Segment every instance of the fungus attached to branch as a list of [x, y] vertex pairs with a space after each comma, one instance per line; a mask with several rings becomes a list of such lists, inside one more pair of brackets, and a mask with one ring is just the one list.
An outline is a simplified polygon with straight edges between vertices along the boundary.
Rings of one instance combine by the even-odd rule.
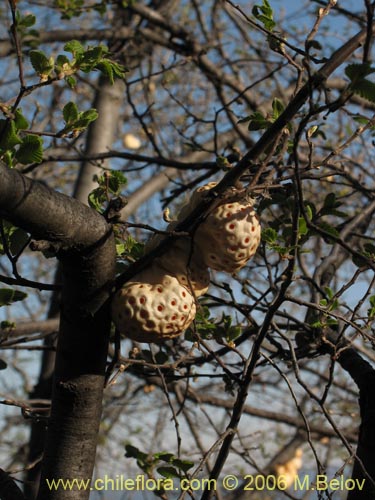
[[151, 266], [135, 277], [116, 293], [112, 302], [112, 318], [119, 331], [127, 337], [139, 342], [151, 342], [158, 343], [177, 336], [187, 329], [195, 317], [196, 311], [195, 299], [188, 289], [179, 283], [176, 277], [168, 275], [159, 267]]

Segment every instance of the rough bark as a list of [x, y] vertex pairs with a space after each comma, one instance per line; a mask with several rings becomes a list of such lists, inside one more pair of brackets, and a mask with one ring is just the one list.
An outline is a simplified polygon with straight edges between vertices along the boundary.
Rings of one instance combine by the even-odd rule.
[[375, 496], [375, 401], [374, 397], [375, 391], [375, 371], [370, 364], [366, 361], [351, 347], [342, 351], [338, 360], [340, 364], [350, 375], [358, 387], [360, 392], [359, 402], [361, 421], [359, 429], [358, 443], [355, 460], [352, 473], [352, 479], [360, 482], [364, 481], [364, 485], [363, 489], [356, 488], [348, 493], [348, 500], [373, 500]]
[[111, 228], [99, 214], [75, 200], [54, 191], [45, 186], [1, 165], [0, 170], [0, 215], [29, 232], [35, 239], [51, 242], [56, 249], [62, 268], [63, 281], [59, 338], [57, 346], [55, 376], [53, 385], [52, 408], [48, 431], [45, 456], [43, 462], [41, 487], [38, 496], [39, 500], [88, 499], [90, 491], [49, 490], [46, 479], [90, 479], [93, 471], [98, 430], [101, 416], [101, 405], [110, 326], [109, 300], [110, 287], [114, 277], [115, 249]]
[[[98, 87], [93, 106], [99, 113], [98, 119], [89, 127], [86, 145], [85, 155], [106, 152], [111, 146], [115, 137], [121, 106], [121, 102], [124, 91], [124, 82], [117, 79], [112, 86], [103, 76], [98, 82]], [[34, 467], [28, 471], [27, 479], [25, 485], [25, 492], [27, 499], [33, 500], [37, 495], [40, 477], [40, 464], [38, 460], [41, 456], [44, 448], [45, 432], [46, 428], [43, 422], [37, 421], [32, 424], [30, 437], [28, 463], [35, 463]], [[50, 399], [51, 394], [55, 360], [55, 350], [43, 350], [39, 378], [31, 397], [37, 399]], [[94, 179], [94, 175], [100, 175], [104, 170], [94, 162], [84, 161], [81, 166], [77, 181], [74, 190], [73, 197], [85, 204], [88, 204], [88, 195], [97, 185]], [[59, 316], [60, 291], [52, 294], [48, 318], [54, 318]], [[56, 273], [55, 283], [61, 282], [61, 266], [59, 266]], [[44, 344], [48, 347], [53, 347], [54, 339], [47, 338]], [[107, 161], [101, 164], [107, 167]]]
[[22, 492], [16, 484], [4, 470], [0, 469], [0, 500], [25, 500]]

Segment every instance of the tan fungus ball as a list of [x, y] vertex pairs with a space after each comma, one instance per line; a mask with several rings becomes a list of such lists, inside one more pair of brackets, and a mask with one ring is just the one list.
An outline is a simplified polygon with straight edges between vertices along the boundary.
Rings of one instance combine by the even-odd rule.
[[240, 270], [255, 253], [259, 245], [261, 237], [261, 230], [259, 221], [253, 207], [252, 203], [244, 200], [226, 203], [218, 206], [211, 212], [198, 228], [195, 234], [194, 240], [201, 252], [201, 255], [206, 265], [214, 269], [230, 273], [234, 273]]
[[139, 342], [151, 342], [158, 343], [177, 336], [187, 329], [194, 319], [196, 312], [196, 307], [194, 298], [187, 288], [181, 285], [175, 277], [166, 274], [159, 268], [152, 266], [134, 277], [132, 281], [125, 284], [123, 288], [117, 291], [112, 301], [112, 318], [119, 331], [125, 336]]
[[[171, 247], [154, 261], [155, 266], [160, 266], [169, 275], [176, 277], [180, 284], [188, 288], [195, 297], [199, 297], [207, 292], [210, 282], [210, 274], [207, 267], [200, 257], [195, 244], [192, 248], [193, 242], [192, 238], [182, 237], [172, 242]], [[147, 243], [145, 248], [146, 252], [150, 251], [156, 247], [164, 237], [163, 235], [156, 235]], [[172, 231], [177, 222], [174, 222], [168, 225], [167, 231]]]

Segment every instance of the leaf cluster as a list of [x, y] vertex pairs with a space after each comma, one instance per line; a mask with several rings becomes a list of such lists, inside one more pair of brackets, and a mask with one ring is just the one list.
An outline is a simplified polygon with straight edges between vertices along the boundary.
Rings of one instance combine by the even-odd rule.
[[[248, 122], [248, 131], [257, 131], [266, 129], [277, 120], [285, 108], [282, 102], [278, 98], [274, 98], [272, 102], [272, 111], [269, 115], [264, 116], [261, 112], [257, 111], [248, 116], [244, 118], [240, 119], [238, 123], [244, 123]], [[291, 130], [291, 124], [288, 124], [288, 129]]]
[[101, 71], [113, 83], [115, 78], [125, 78], [125, 68], [120, 64], [110, 59], [109, 49], [103, 45], [84, 47], [78, 40], [72, 40], [65, 44], [64, 51], [71, 54], [70, 58], [65, 54], [59, 54], [56, 58], [49, 56], [41, 50], [31, 50], [29, 54], [31, 65], [38, 75], [41, 82], [46, 82], [53, 78], [60, 79], [64, 79], [72, 89], [77, 83], [73, 75], [80, 71], [87, 73], [96, 70]]
[[22, 229], [15, 226], [7, 221], [1, 220], [1, 225], [0, 255], [9, 252], [12, 256], [16, 256], [22, 251], [29, 240], [28, 234]]
[[0, 119], [0, 157], [8, 166], [12, 167], [19, 163], [26, 165], [32, 163], [41, 163], [43, 156], [43, 142], [42, 138], [34, 134], [21, 132], [28, 129], [29, 123], [22, 113], [22, 111], [19, 107], [12, 115], [10, 107], [2, 110], [8, 115], [5, 119]]
[[124, 240], [120, 240], [116, 241], [116, 251], [118, 256], [134, 262], [143, 256], [144, 252], [144, 244], [140, 242], [135, 239], [130, 235]]
[[[336, 197], [335, 193], [328, 193], [319, 209], [314, 202], [309, 200], [304, 203], [304, 209], [305, 213], [298, 218], [298, 245], [300, 248], [312, 237], [321, 234], [319, 230], [329, 234], [324, 234], [323, 238], [326, 243], [331, 244], [336, 240], [328, 236], [331, 235], [335, 238], [338, 238], [340, 233], [340, 225], [336, 221], [337, 218], [347, 218], [348, 214], [339, 209], [342, 204]], [[293, 235], [293, 223], [292, 214], [294, 203], [293, 198], [286, 192], [281, 192], [275, 193], [270, 200], [265, 200], [261, 208], [263, 211], [266, 206], [276, 204], [283, 215], [272, 219], [268, 227], [262, 231], [262, 239], [270, 249], [278, 253], [281, 258], [286, 258], [295, 248], [291, 239]]]
[[55, 7], [59, 10], [61, 14], [61, 18], [68, 20], [74, 17], [78, 17], [84, 12], [86, 12], [91, 9], [98, 12], [102, 15], [105, 13], [109, 3], [107, 0], [103, 0], [93, 4], [94, 5], [85, 5], [85, 0], [55, 0], [54, 3]]
[[276, 23], [274, 20], [273, 10], [268, 0], [263, 0], [261, 5], [255, 5], [252, 10], [252, 14], [258, 21], [262, 23], [265, 29], [269, 32], [267, 37], [267, 41], [271, 50], [280, 53], [284, 53], [284, 45], [280, 38], [273, 35], [273, 33], [277, 33], [275, 29]]
[[204, 339], [209, 340], [214, 339], [220, 342], [225, 341], [230, 344], [241, 335], [242, 330], [240, 326], [232, 324], [233, 320], [231, 316], [223, 313], [219, 319], [211, 317], [209, 307], [205, 306], [201, 306], [198, 310], [195, 319], [194, 326], [188, 329], [185, 335], [186, 339], [193, 341], [195, 340], [195, 334], [198, 333]]
[[64, 137], [70, 134], [72, 138], [77, 136], [88, 127], [91, 122], [95, 121], [98, 117], [98, 112], [94, 108], [84, 111], [79, 111], [77, 105], [73, 102], [68, 102], [63, 109], [63, 117], [66, 125], [62, 130], [58, 132], [58, 137]]
[[15, 17], [15, 25], [18, 35], [22, 41], [22, 43], [29, 47], [33, 47], [37, 42], [39, 36], [39, 32], [33, 28], [36, 22], [36, 15], [29, 13], [23, 16], [19, 10], [16, 10]]
[[91, 191], [88, 198], [89, 205], [100, 213], [104, 213], [107, 205], [111, 198], [118, 196], [123, 188], [127, 184], [127, 179], [122, 172], [113, 170], [105, 172], [102, 176], [94, 176], [94, 180], [98, 183], [98, 187]]
[[375, 104], [375, 83], [370, 80], [366, 77], [375, 72], [375, 68], [371, 67], [370, 63], [363, 63], [361, 64], [350, 64], [345, 68], [345, 72], [346, 76], [350, 79], [349, 91], [351, 91], [363, 98]]
[[137, 464], [144, 473], [148, 476], [153, 476], [155, 469], [163, 477], [167, 479], [174, 478], [180, 478], [184, 477], [188, 470], [194, 466], [193, 462], [186, 460], [182, 460], [168, 452], [159, 452], [152, 454], [148, 454], [140, 450], [136, 447], [128, 443], [125, 447], [126, 452], [124, 457], [136, 459]]

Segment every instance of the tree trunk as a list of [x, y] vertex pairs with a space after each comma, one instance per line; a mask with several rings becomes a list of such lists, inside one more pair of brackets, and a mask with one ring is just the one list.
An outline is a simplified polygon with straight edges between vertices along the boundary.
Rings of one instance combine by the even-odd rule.
[[348, 348], [343, 350], [338, 360], [341, 365], [350, 375], [359, 388], [360, 394], [359, 401], [361, 420], [359, 431], [358, 442], [355, 460], [352, 473], [352, 479], [358, 484], [363, 484], [363, 488], [358, 487], [348, 492], [348, 500], [373, 500], [375, 497], [375, 399], [375, 371], [368, 362], [363, 359], [353, 348]]
[[55, 490], [48, 488], [47, 479], [90, 479], [93, 471], [100, 418], [110, 326], [109, 301], [110, 288], [115, 275], [115, 248], [112, 230], [102, 216], [75, 200], [54, 191], [42, 184], [31, 180], [17, 172], [0, 165], [0, 215], [27, 231], [37, 240], [46, 240], [55, 247], [62, 266], [63, 282], [59, 336], [56, 355], [56, 364], [53, 391], [51, 416], [48, 429], [46, 450], [43, 462], [42, 477], [38, 500], [88, 499], [90, 490], [72, 491], [61, 488]]
[[[106, 152], [112, 145], [115, 137], [119, 119], [122, 98], [124, 94], [124, 84], [122, 80], [116, 80], [112, 86], [107, 79], [101, 77], [98, 81], [98, 87], [93, 106], [99, 113], [98, 119], [89, 126], [85, 153], [92, 154]], [[28, 471], [25, 486], [25, 495], [28, 500], [32, 500], [36, 498], [39, 486], [41, 463], [38, 459], [43, 454], [46, 430], [44, 422], [36, 421], [32, 423], [29, 444], [28, 464], [36, 463], [34, 467]], [[41, 367], [38, 382], [30, 398], [38, 399], [50, 399], [52, 391], [52, 382], [54, 370], [55, 358], [55, 350], [44, 350], [42, 354]], [[73, 196], [84, 204], [88, 204], [88, 194], [98, 185], [94, 180], [94, 174], [99, 175], [103, 172], [102, 168], [89, 161], [84, 161], [81, 166], [77, 181], [74, 190]], [[48, 318], [58, 317], [60, 305], [60, 292], [55, 292], [52, 296], [48, 314]], [[58, 266], [56, 274], [55, 283], [61, 282], [61, 266]], [[48, 337], [45, 342], [45, 347], [54, 348], [54, 341]], [[102, 166], [107, 166], [107, 161]]]

